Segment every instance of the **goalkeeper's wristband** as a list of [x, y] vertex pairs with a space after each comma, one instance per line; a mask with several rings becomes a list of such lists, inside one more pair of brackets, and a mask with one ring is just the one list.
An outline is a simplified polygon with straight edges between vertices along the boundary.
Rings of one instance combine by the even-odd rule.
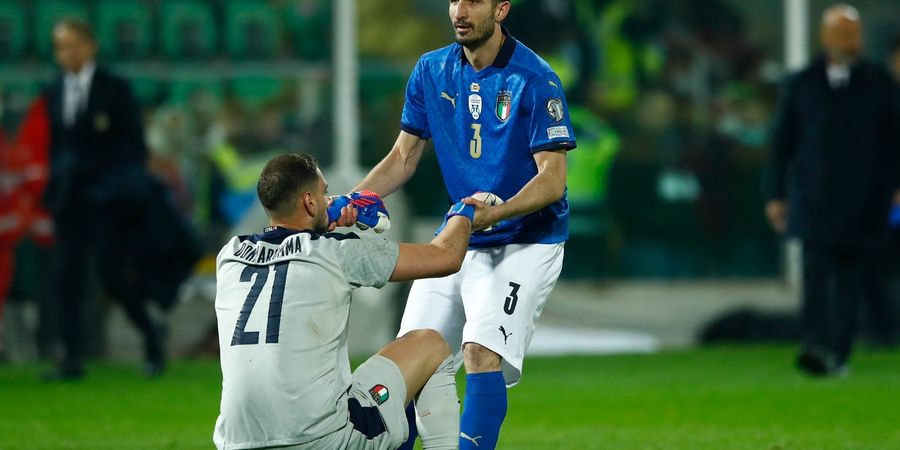
[[468, 218], [470, 222], [474, 222], [475, 207], [471, 205], [466, 204], [462, 202], [458, 202], [452, 206], [446, 214], [445, 221], [449, 219], [454, 216], [464, 216]]

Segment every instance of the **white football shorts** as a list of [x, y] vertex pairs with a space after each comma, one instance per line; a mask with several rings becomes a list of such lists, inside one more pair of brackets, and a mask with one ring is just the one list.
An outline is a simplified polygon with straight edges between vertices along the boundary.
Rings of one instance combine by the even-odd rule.
[[462, 362], [461, 352], [463, 343], [476, 343], [500, 355], [502, 359], [501, 366], [507, 386], [515, 385], [521, 376], [524, 356], [533, 335], [535, 322], [541, 314], [547, 299], [559, 276], [563, 263], [564, 243], [551, 244], [512, 244], [500, 247], [468, 250], [460, 272], [446, 277], [418, 280], [413, 283], [402, 319], [398, 337], [414, 329], [433, 329], [439, 332], [452, 348], [457, 348], [456, 361], [458, 365]]
[[277, 448], [287, 450], [389, 450], [398, 448], [408, 437], [409, 430], [405, 411], [406, 383], [398, 366], [392, 360], [380, 355], [374, 355], [356, 369], [352, 375], [352, 384], [348, 392], [347, 409], [347, 425], [340, 429], [313, 441], [299, 445]]

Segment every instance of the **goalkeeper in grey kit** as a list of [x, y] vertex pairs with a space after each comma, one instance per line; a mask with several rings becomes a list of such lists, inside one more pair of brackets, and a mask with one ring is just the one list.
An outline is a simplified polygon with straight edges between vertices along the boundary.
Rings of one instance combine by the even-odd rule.
[[448, 275], [459, 270], [466, 252], [476, 209], [460, 202], [448, 212], [443, 230], [429, 244], [400, 244], [366, 233], [334, 233], [335, 223], [364, 223], [374, 228], [388, 216], [379, 197], [370, 193], [357, 193], [334, 202], [330, 218], [326, 182], [314, 159], [306, 154], [286, 154], [270, 160], [261, 173], [257, 189], [260, 200], [270, 219], [270, 225], [260, 234], [233, 237], [217, 256], [217, 293], [215, 303], [220, 341], [223, 384], [220, 414], [216, 422], [213, 439], [218, 449], [238, 449], [280, 447], [300, 449], [397, 449], [409, 436], [405, 408], [415, 396], [421, 408], [432, 408], [428, 416], [422, 417], [419, 430], [425, 449], [449, 449], [458, 448], [459, 414], [451, 352], [445, 340], [434, 330], [413, 330], [394, 340], [351, 373], [347, 345], [349, 311], [352, 290], [362, 286], [380, 287], [389, 282]]

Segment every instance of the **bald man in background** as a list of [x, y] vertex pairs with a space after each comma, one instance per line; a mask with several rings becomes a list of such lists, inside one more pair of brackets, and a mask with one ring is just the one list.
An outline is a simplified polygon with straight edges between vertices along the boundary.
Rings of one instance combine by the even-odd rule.
[[879, 264], [887, 233], [888, 214], [894, 193], [900, 191], [898, 172], [898, 115], [892, 78], [884, 68], [863, 58], [862, 24], [859, 12], [849, 5], [841, 4], [826, 9], [821, 23], [821, 41], [824, 54], [802, 70], [786, 79], [781, 93], [773, 131], [772, 147], [764, 188], [768, 200], [765, 209], [766, 216], [777, 232], [798, 238], [803, 241], [803, 297], [802, 314], [804, 338], [797, 360], [798, 368], [811, 375], [838, 376], [846, 374], [856, 331], [857, 311], [860, 302], [883, 293], [884, 285]]

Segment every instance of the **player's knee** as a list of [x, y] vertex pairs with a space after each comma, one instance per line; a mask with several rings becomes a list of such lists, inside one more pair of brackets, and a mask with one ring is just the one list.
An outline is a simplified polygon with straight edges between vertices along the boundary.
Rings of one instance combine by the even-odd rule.
[[404, 338], [414, 339], [418, 347], [429, 354], [433, 354], [437, 358], [441, 360], [451, 354], [450, 348], [446, 341], [438, 331], [431, 329], [417, 329], [404, 334]]
[[472, 342], [466, 342], [463, 348], [463, 353], [464, 363], [467, 373], [475, 373], [495, 371], [500, 370], [501, 357], [489, 349], [479, 344]]

